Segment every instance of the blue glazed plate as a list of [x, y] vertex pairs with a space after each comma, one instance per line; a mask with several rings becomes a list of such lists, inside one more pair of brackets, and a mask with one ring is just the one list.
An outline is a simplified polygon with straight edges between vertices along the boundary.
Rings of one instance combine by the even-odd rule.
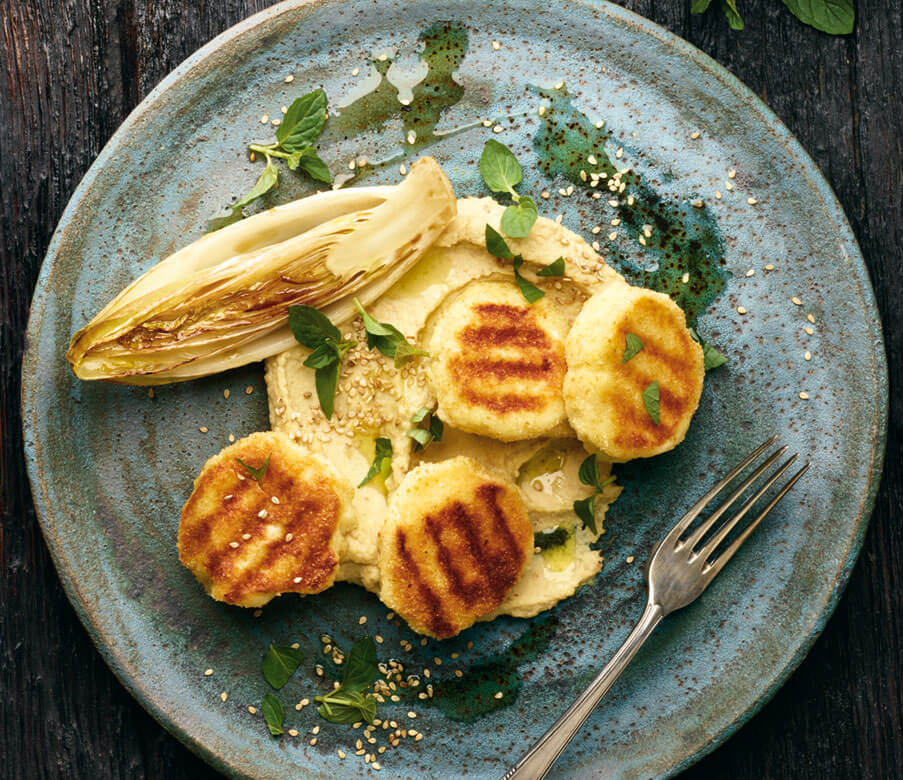
[[[382, 776], [496, 778], [549, 725], [612, 654], [642, 609], [641, 564], [649, 548], [714, 478], [748, 449], [774, 432], [814, 461], [813, 470], [697, 603], [665, 622], [559, 762], [557, 777], [672, 775], [724, 740], [769, 698], [804, 656], [836, 604], [859, 550], [880, 473], [886, 425], [886, 370], [878, 317], [863, 261], [842, 211], [820, 173], [788, 131], [753, 94], [708, 57], [654, 25], [609, 3], [518, 0], [447, 2], [285, 2], [231, 29], [188, 59], [137, 108], [107, 145], [76, 191], [51, 243], [33, 302], [23, 374], [23, 414], [29, 471], [42, 528], [70, 598], [112, 670], [151, 713], [191, 748], [224, 772], [251, 777], [357, 777], [373, 773], [353, 752], [353, 730], [325, 724], [314, 747], [308, 732], [319, 721], [311, 706], [298, 712], [290, 704], [323, 688], [313, 669], [324, 631], [346, 646], [361, 633], [358, 616], [385, 639], [380, 655], [401, 657], [412, 671], [431, 666], [437, 695], [431, 704], [402, 702], [385, 710], [400, 722], [414, 708], [423, 741], [408, 740], [381, 756]], [[512, 146], [526, 170], [522, 193], [550, 192], [540, 208], [588, 236], [629, 277], [675, 294], [730, 362], [708, 376], [702, 403], [685, 443], [667, 456], [617, 469], [625, 491], [608, 516], [604, 570], [596, 582], [542, 618], [481, 624], [452, 641], [422, 646], [369, 595], [348, 585], [311, 599], [281, 598], [259, 616], [210, 601], [177, 559], [175, 540], [179, 510], [202, 463], [228, 441], [268, 425], [261, 365], [158, 391], [77, 382], [63, 359], [69, 339], [118, 290], [164, 256], [203, 233], [206, 220], [251, 186], [261, 168], [245, 157], [246, 143], [272, 134], [259, 120], [317, 85], [327, 90], [332, 114], [319, 149], [336, 174], [362, 154], [372, 161], [354, 183], [395, 182], [399, 164], [428, 152], [440, 159], [460, 194], [483, 194], [475, 162], [488, 136]], [[260, 716], [247, 712], [265, 693], [258, 662], [268, 642], [299, 642], [308, 658], [281, 695], [297, 737], [270, 738]], [[632, 208], [593, 197], [578, 171], [588, 151], [631, 169]], [[270, 205], [312, 192], [310, 182], [286, 173]], [[500, 123], [497, 135], [481, 123], [486, 117]], [[503, 700], [488, 699], [501, 685]]]

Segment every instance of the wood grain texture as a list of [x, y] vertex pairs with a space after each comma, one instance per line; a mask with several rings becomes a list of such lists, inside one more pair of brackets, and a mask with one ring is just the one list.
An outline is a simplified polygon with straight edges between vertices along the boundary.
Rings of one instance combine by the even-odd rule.
[[[0, 699], [6, 707], [0, 726], [0, 774], [9, 778], [207, 778], [216, 774], [164, 732], [123, 689], [103, 663], [64, 596], [35, 519], [23, 463], [19, 408], [19, 370], [30, 298], [50, 236], [74, 187], [120, 122], [163, 76], [214, 35], [271, 3], [266, 0], [3, 0], [0, 4], [0, 552]], [[801, 25], [777, 0], [743, 0], [746, 31], [732, 33], [716, 7], [700, 18], [689, 15], [689, 0], [625, 0], [622, 4], [668, 27], [722, 62], [773, 108], [810, 152], [838, 194], [863, 249], [881, 310], [891, 371], [891, 417], [885, 473], [863, 552], [835, 615], [801, 667], [765, 709], [727, 743], [688, 772], [687, 777], [778, 778], [887, 778], [903, 776], [903, 530], [903, 399], [893, 391], [903, 383], [903, 51], [903, 14], [899, 0], [857, 0], [857, 25], [853, 35], [835, 39]]]

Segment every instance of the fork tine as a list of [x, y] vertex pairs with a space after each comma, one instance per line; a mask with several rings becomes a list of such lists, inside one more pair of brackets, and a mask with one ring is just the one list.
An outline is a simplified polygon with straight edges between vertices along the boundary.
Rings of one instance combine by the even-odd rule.
[[692, 506], [685, 515], [681, 518], [668, 535], [668, 538], [676, 538], [682, 534], [716, 495], [762, 453], [777, 440], [777, 434], [763, 443], [747, 456], [725, 476], [720, 480]]
[[725, 502], [690, 535], [685, 543], [692, 549], [699, 543], [706, 533], [710, 531], [725, 513], [746, 491], [751, 485], [761, 477], [764, 472], [774, 464], [787, 449], [786, 445], [779, 449], [741, 483]]
[[810, 463], [806, 462], [802, 468], [793, 475], [787, 483], [768, 504], [765, 508], [733, 542], [709, 565], [703, 569], [703, 574], [709, 581], [716, 576], [760, 523], [782, 499], [809, 468]]
[[752, 507], [764, 494], [789, 468], [796, 460], [798, 455], [794, 454], [783, 463], [771, 477], [767, 480], [763, 486], [746, 501], [734, 516], [724, 523], [698, 553], [707, 558], [715, 551], [720, 544], [738, 524]]

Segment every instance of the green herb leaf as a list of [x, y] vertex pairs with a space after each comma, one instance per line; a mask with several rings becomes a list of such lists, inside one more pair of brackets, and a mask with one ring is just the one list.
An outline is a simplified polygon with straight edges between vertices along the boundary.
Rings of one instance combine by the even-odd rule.
[[318, 181], [328, 184], [332, 182], [331, 174], [328, 167], [312, 147], [307, 149], [300, 155], [299, 159], [300, 167], [312, 178]]
[[394, 356], [394, 366], [398, 369], [414, 357], [419, 356], [429, 356], [428, 352], [416, 348], [405, 339], [403, 339], [396, 344]]
[[598, 467], [597, 456], [593, 454], [584, 459], [579, 467], [578, 476], [581, 483], [593, 487], [598, 487], [600, 480]]
[[444, 434], [444, 424], [438, 416], [434, 414], [430, 419], [429, 430], [432, 436], [432, 441], [441, 442]]
[[304, 360], [303, 365], [314, 369], [324, 368], [339, 360], [339, 356], [333, 346], [327, 342], [323, 342]]
[[276, 736], [283, 734], [283, 726], [285, 714], [283, 707], [278, 699], [271, 692], [264, 695], [261, 708], [263, 714], [271, 735]]
[[494, 192], [508, 192], [515, 196], [514, 188], [522, 179], [522, 169], [511, 151], [504, 145], [493, 139], [489, 139], [486, 143], [479, 162], [479, 167], [481, 175], [488, 188]]
[[276, 137], [283, 149], [289, 152], [302, 152], [313, 144], [322, 131], [326, 118], [326, 95], [322, 89], [317, 89], [293, 101], [276, 131]]
[[262, 481], [266, 473], [270, 460], [271, 455], [268, 455], [262, 466], [256, 468], [249, 465], [239, 458], [234, 458], [238, 463], [247, 470], [253, 479], [258, 482], [258, 484], [262, 486]]
[[371, 686], [379, 674], [375, 643], [370, 637], [365, 637], [354, 644], [345, 659], [343, 676], [341, 688], [347, 691], [362, 692]]
[[411, 422], [417, 424], [421, 422], [430, 414], [431, 410], [426, 407], [422, 407], [417, 410], [411, 418]]
[[744, 23], [740, 15], [736, 6], [735, 0], [721, 0], [722, 8], [731, 28], [736, 31], [740, 31], [744, 29]]
[[703, 349], [704, 361], [704, 370], [707, 372], [724, 364], [728, 361], [728, 358], [699, 336], [698, 332], [694, 328], [689, 328], [691, 337], [699, 343]]
[[537, 208], [534, 201], [526, 196], [521, 196], [516, 204], [508, 206], [503, 213], [500, 225], [503, 233], [514, 238], [522, 238], [528, 235], [538, 216]]
[[375, 452], [372, 464], [363, 480], [357, 487], [362, 487], [380, 474], [385, 478], [389, 473], [393, 451], [391, 441], [387, 438], [377, 438], [375, 442]]
[[278, 183], [278, 170], [267, 156], [267, 165], [252, 188], [241, 198], [235, 203], [231, 205], [231, 213], [227, 216], [213, 219], [208, 222], [208, 232], [212, 232], [240, 220], [243, 216], [242, 209], [268, 192]]
[[334, 402], [339, 373], [340, 364], [340, 360], [335, 360], [327, 365], [315, 370], [315, 385], [318, 398], [322, 411], [327, 419], [331, 419], [334, 409]]
[[523, 258], [519, 255], [514, 258], [514, 273], [516, 282], [525, 299], [531, 304], [535, 303], [545, 295], [545, 292], [522, 277], [519, 271], [523, 263]]
[[561, 277], [565, 275], [566, 269], [564, 257], [559, 257], [557, 260], [537, 271], [537, 276], [544, 277]]
[[325, 695], [315, 697], [315, 701], [319, 702], [318, 713], [326, 720], [334, 723], [343, 724], [361, 721], [372, 723], [376, 715], [376, 700], [359, 692], [341, 687]]
[[395, 368], [399, 368], [415, 356], [428, 356], [429, 353], [418, 349], [411, 345], [400, 331], [389, 323], [381, 323], [366, 312], [358, 300], [354, 298], [354, 303], [363, 321], [367, 337], [367, 344], [370, 349], [377, 349], [385, 355], [394, 359]]
[[595, 518], [594, 504], [596, 495], [594, 494], [585, 499], [579, 500], [574, 502], [573, 507], [574, 511], [582, 522], [584, 526], [590, 530], [594, 534], [598, 533]]
[[300, 344], [313, 350], [317, 349], [328, 338], [332, 338], [337, 342], [341, 342], [341, 334], [339, 330], [327, 317], [312, 306], [304, 305], [291, 305], [289, 309], [289, 322], [290, 328], [295, 338]]
[[303, 659], [303, 653], [298, 649], [288, 646], [279, 646], [271, 644], [262, 662], [262, 670], [264, 678], [274, 689], [279, 690], [284, 686], [295, 672]]
[[415, 428], [407, 431], [406, 435], [415, 440], [419, 446], [415, 449], [421, 449], [425, 447], [433, 440], [433, 436], [429, 430], [421, 428]]
[[514, 255], [501, 235], [493, 228], [488, 223], [485, 228], [485, 238], [487, 251], [492, 255], [498, 258], [505, 259], [512, 259]]
[[637, 335], [630, 333], [626, 333], [626, 345], [622, 360], [622, 364], [626, 363], [642, 350], [645, 347], [643, 342]]
[[705, 12], [708, 8], [712, 0], [692, 0], [691, 5], [691, 14], [701, 14]]
[[570, 534], [568, 530], [562, 526], [558, 526], [554, 530], [542, 532], [538, 532], [534, 534], [534, 548], [538, 548], [541, 550], [547, 550], [564, 545], [567, 541]]
[[656, 425], [660, 425], [660, 400], [659, 383], [656, 381], [649, 384], [642, 392], [642, 399], [647, 412]]
[[799, 19], [806, 24], [826, 33], [838, 35], [851, 33], [854, 27], [855, 15], [853, 0], [783, 0], [786, 7]]

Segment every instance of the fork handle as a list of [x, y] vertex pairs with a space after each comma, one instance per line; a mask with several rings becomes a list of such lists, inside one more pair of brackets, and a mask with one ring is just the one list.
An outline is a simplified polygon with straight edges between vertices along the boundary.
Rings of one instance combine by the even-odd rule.
[[501, 780], [540, 780], [544, 778], [565, 748], [664, 616], [661, 605], [649, 602], [636, 626], [609, 662], [578, 698]]

